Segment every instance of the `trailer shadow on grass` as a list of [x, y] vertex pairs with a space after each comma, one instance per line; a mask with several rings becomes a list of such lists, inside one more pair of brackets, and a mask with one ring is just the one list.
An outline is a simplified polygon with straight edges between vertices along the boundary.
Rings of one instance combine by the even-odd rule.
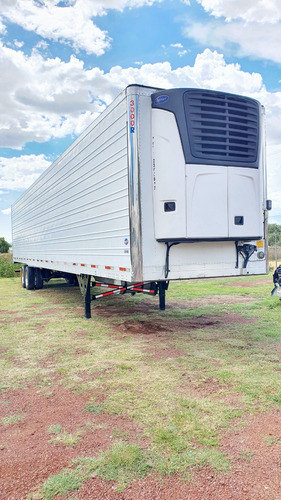
[[[234, 323], [246, 324], [255, 322], [257, 319], [249, 314], [250, 306], [258, 303], [261, 299], [249, 296], [241, 296], [233, 284], [236, 294], [217, 294], [187, 299], [185, 298], [168, 300], [165, 312], [158, 309], [158, 297], [145, 297], [138, 295], [133, 297], [127, 294], [104, 298], [98, 301], [92, 302], [92, 318], [104, 318], [112, 327], [114, 331], [122, 334], [143, 335], [167, 334], [177, 331], [185, 331], [224, 326]], [[67, 309], [72, 308], [72, 315], [83, 317], [83, 299], [80, 293], [79, 287], [71, 285], [62, 280], [45, 284], [43, 290], [35, 292], [42, 296], [48, 296], [51, 302], [58, 304], [64, 303]], [[230, 312], [235, 304], [240, 309], [236, 313]]]

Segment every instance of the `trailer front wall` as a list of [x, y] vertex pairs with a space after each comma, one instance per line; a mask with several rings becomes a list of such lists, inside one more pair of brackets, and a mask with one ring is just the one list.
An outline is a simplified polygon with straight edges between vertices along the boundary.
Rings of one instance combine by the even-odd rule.
[[118, 279], [129, 279], [130, 273], [128, 183], [127, 133], [127, 111], [126, 96], [124, 92], [114, 102], [73, 144], [19, 199], [12, 207], [13, 235], [13, 246], [14, 260], [33, 266], [70, 272], [106, 276]]
[[[253, 168], [247, 168], [234, 159], [230, 165], [224, 161], [205, 165], [186, 163], [178, 126], [173, 113], [169, 110], [153, 109], [151, 119], [150, 99], [140, 95], [140, 140], [139, 144], [141, 195], [143, 280], [151, 280], [200, 278], [252, 274], [264, 274], [268, 272], [266, 230], [266, 189], [265, 185], [266, 171], [264, 148], [263, 113], [261, 109], [260, 128], [256, 133], [260, 143], [256, 149], [258, 154]], [[236, 250], [245, 244], [256, 248], [245, 267], [245, 258]], [[169, 104], [169, 90], [159, 93], [152, 93], [152, 103], [159, 95], [161, 107]], [[243, 225], [235, 225], [237, 215], [242, 215]], [[175, 204], [173, 210], [164, 210], [167, 203]], [[147, 147], [148, 137], [151, 137], [152, 149]], [[235, 156], [241, 152], [235, 146]], [[200, 189], [195, 189], [195, 178]], [[179, 99], [179, 108], [182, 109], [182, 100]], [[173, 92], [184, 93], [183, 89]], [[223, 183], [217, 179], [223, 177]]]

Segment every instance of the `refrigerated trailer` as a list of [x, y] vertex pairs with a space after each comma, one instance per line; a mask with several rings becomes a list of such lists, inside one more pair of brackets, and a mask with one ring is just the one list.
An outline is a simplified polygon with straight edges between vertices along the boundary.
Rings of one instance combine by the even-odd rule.
[[[267, 249], [267, 213], [270, 206], [266, 196], [266, 182], [264, 109], [258, 101], [244, 96], [217, 91], [187, 88], [161, 89], [130, 84], [105, 110], [31, 186], [12, 206], [13, 255], [15, 262], [22, 263], [22, 286], [28, 289], [41, 288], [44, 281], [61, 276], [73, 283], [77, 279], [84, 297], [86, 318], [91, 316], [91, 300], [115, 293], [140, 293], [159, 294], [160, 309], [165, 309], [165, 293], [171, 280], [264, 274], [268, 272]], [[94, 293], [94, 287], [103, 285], [108, 288], [102, 293]]]

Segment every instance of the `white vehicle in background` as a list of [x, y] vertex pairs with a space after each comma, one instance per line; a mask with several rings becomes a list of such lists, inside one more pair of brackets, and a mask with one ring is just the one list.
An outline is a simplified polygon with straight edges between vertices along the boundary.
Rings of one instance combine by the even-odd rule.
[[[13, 248], [14, 261], [22, 263], [22, 285], [28, 289], [38, 289], [51, 278], [60, 276], [75, 282], [77, 278], [85, 300], [85, 317], [91, 317], [91, 300], [114, 293], [159, 293], [160, 309], [165, 309], [165, 294], [170, 280], [262, 274], [268, 273], [267, 248], [267, 214], [270, 204], [266, 198], [266, 183], [264, 110], [260, 103], [248, 97], [215, 91], [184, 88], [166, 90], [135, 85], [128, 86], [63, 154], [62, 154], [12, 206]], [[92, 286], [105, 286], [111, 289], [98, 295], [92, 294]]]

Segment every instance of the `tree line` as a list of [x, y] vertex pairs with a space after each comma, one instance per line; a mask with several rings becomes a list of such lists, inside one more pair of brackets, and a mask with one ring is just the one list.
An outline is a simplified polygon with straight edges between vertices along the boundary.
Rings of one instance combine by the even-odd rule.
[[268, 242], [269, 246], [275, 246], [275, 234], [276, 236], [276, 242], [277, 246], [281, 246], [281, 225], [277, 224], [268, 224]]
[[11, 245], [6, 241], [4, 237], [0, 237], [0, 253], [6, 253], [8, 252]]

